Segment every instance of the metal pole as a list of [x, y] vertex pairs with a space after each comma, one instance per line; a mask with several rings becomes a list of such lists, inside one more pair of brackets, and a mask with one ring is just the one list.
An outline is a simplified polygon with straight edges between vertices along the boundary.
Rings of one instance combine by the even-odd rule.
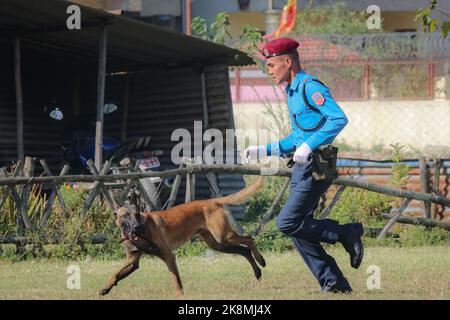
[[95, 164], [97, 168], [101, 168], [102, 162], [102, 156], [103, 134], [103, 123], [104, 119], [103, 114], [105, 87], [106, 61], [107, 49], [107, 31], [105, 26], [100, 27], [99, 52], [98, 80], [97, 85], [97, 112], [96, 129], [95, 152]]
[[130, 80], [130, 75], [129, 73], [126, 77], [125, 82], [124, 102], [122, 125], [121, 135], [121, 139], [124, 140], [126, 139], [127, 135], [128, 112], [129, 100]]
[[190, 37], [191, 33], [191, 0], [185, 0], [185, 34], [189, 35]]
[[203, 117], [203, 129], [204, 131], [208, 129], [209, 127], [209, 122], [208, 107], [206, 87], [206, 76], [205, 72], [202, 72], [201, 75], [201, 81], [202, 97]]
[[370, 68], [369, 64], [365, 64], [364, 67], [364, 97], [366, 100], [370, 99]]
[[17, 138], [17, 154], [18, 160], [24, 160], [24, 148], [23, 125], [23, 104], [21, 72], [21, 56], [20, 37], [16, 35], [14, 45], [14, 68], [15, 80], [16, 102], [16, 116]]
[[430, 62], [428, 65], [428, 94], [429, 98], [434, 98], [435, 96], [435, 82], [434, 84], [435, 78], [434, 80], [435, 74], [435, 66], [434, 64]]
[[240, 73], [240, 69], [241, 68], [237, 67], [235, 69], [235, 97], [237, 102], [239, 102], [240, 101], [241, 85]]

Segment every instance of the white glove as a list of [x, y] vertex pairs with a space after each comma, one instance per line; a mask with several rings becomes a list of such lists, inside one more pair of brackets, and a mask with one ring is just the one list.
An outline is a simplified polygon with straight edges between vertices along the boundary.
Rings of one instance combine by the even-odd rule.
[[303, 164], [307, 162], [310, 155], [312, 151], [310, 147], [306, 143], [302, 143], [302, 145], [298, 148], [296, 150], [294, 154], [293, 159], [294, 161], [300, 164]]
[[266, 155], [266, 149], [264, 145], [260, 145], [262, 146], [249, 146], [249, 147], [245, 149], [244, 154], [245, 159], [245, 163], [247, 163], [251, 160], [255, 160], [262, 157]]

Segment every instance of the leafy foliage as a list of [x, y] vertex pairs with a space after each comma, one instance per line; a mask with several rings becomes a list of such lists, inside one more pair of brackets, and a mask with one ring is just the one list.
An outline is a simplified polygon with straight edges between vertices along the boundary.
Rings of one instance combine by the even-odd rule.
[[298, 13], [296, 23], [296, 29], [297, 33], [301, 34], [305, 33], [310, 34], [355, 34], [368, 32], [366, 21], [366, 13], [348, 10], [344, 1], [340, 1], [330, 5], [316, 6], [312, 7], [313, 1], [310, 0], [307, 4], [304, 10]]
[[[283, 185], [285, 178], [283, 177], [266, 177], [264, 181], [264, 186], [262, 190], [254, 195], [248, 200], [245, 212], [245, 216], [247, 220], [257, 220], [261, 219], [265, 212], [271, 205], [274, 199]], [[286, 192], [283, 197], [279, 204], [275, 209], [275, 212], [278, 212], [286, 201], [288, 192]], [[247, 178], [249, 184], [251, 184], [254, 178], [254, 177], [250, 178]]]
[[380, 217], [380, 213], [389, 211], [392, 198], [386, 196], [381, 194], [360, 189], [350, 188], [352, 189], [347, 189], [342, 193], [341, 197], [331, 213], [331, 217], [337, 220], [341, 223], [360, 222], [367, 226], [382, 226], [384, 220]]
[[392, 158], [394, 162], [392, 169], [392, 176], [389, 184], [394, 187], [399, 188], [406, 188], [407, 179], [409, 178], [408, 173], [411, 169], [411, 166], [401, 163], [403, 160], [403, 156], [402, 152], [403, 146], [397, 143], [389, 146], [393, 148]]
[[204, 40], [208, 40], [216, 43], [224, 45], [227, 35], [230, 39], [231, 37], [228, 31], [230, 24], [230, 20], [229, 15], [225, 12], [221, 12], [216, 15], [213, 23], [211, 24], [209, 28], [205, 19], [200, 17], [193, 17], [191, 24], [191, 29], [194, 35]]
[[225, 12], [221, 12], [216, 16], [215, 20], [211, 25], [211, 31], [213, 35], [212, 41], [216, 43], [224, 45], [225, 43], [225, 36], [227, 36], [231, 38], [231, 36], [228, 31], [228, 29], [230, 25], [230, 20], [229, 15]]
[[[216, 15], [214, 20], [210, 26], [208, 27], [206, 20], [201, 17], [194, 17], [192, 20], [191, 27], [193, 35], [202, 39], [212, 41], [212, 42], [224, 45], [228, 42], [235, 41], [229, 32], [230, 22], [229, 14], [225, 12], [221, 12]], [[244, 52], [253, 57], [257, 63], [263, 66], [263, 61], [257, 58], [255, 55], [258, 50], [257, 45], [263, 40], [261, 32], [256, 27], [249, 25], [244, 25], [240, 34], [234, 45], [235, 48]]]
[[200, 17], [194, 17], [191, 22], [191, 28], [193, 33], [198, 37], [204, 40], [211, 40], [208, 34], [208, 28], [205, 19]]
[[[442, 9], [438, 6], [438, 0], [429, 0], [430, 5], [426, 8], [418, 8], [416, 11], [415, 21], [422, 20], [423, 32], [431, 33], [439, 29], [441, 30], [441, 34], [443, 38], [446, 38], [450, 29], [450, 22], [449, 20], [450, 16], [450, 12]], [[441, 21], [437, 18], [432, 18], [431, 15], [433, 11], [438, 11], [447, 18], [447, 21]]]

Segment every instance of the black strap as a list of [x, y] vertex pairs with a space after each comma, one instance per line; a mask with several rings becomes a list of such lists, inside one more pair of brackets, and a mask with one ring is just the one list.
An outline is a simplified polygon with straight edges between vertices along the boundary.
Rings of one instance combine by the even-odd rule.
[[306, 84], [309, 80], [317, 82], [325, 86], [325, 84], [319, 80], [317, 79], [308, 79], [303, 83], [302, 90], [303, 99], [306, 105], [312, 110], [319, 113], [321, 115], [321, 119], [319, 121], [314, 127], [310, 128], [305, 128], [301, 126], [298, 122], [296, 118], [296, 114], [292, 112], [295, 125], [300, 129], [304, 131], [311, 131], [316, 129], [322, 125], [326, 120], [321, 111], [309, 102], [306, 93]]

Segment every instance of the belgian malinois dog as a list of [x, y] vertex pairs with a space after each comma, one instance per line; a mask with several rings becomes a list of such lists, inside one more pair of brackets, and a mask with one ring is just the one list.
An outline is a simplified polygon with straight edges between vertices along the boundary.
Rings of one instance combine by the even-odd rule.
[[126, 207], [121, 207], [117, 210], [116, 223], [121, 230], [123, 243], [126, 254], [126, 261], [119, 271], [113, 274], [105, 287], [100, 291], [100, 295], [106, 295], [121, 280], [139, 268], [139, 261], [142, 253], [146, 253], [160, 258], [167, 264], [177, 296], [183, 295], [183, 289], [175, 258], [173, 251], [195, 235], [199, 235], [211, 249], [222, 252], [241, 255], [247, 259], [253, 269], [256, 279], [260, 280], [261, 270], [255, 260], [263, 267], [267, 264], [257, 249], [252, 237], [239, 235], [233, 227], [230, 214], [222, 207], [225, 205], [242, 203], [250, 196], [263, 187], [263, 177], [260, 177], [257, 182], [236, 193], [224, 197], [205, 200], [198, 200], [173, 207], [164, 211], [146, 212], [138, 212]]

